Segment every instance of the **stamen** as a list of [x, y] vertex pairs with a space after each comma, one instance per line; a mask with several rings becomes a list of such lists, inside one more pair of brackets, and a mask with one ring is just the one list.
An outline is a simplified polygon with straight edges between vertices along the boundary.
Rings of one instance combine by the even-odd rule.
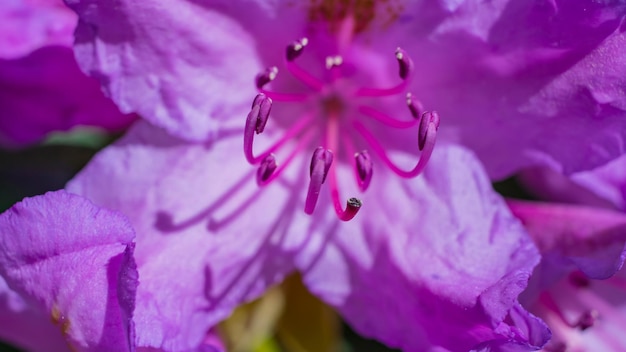
[[314, 152], [311, 160], [310, 169], [310, 180], [308, 192], [305, 204], [305, 213], [312, 214], [318, 201], [321, 186], [325, 181], [333, 160], [333, 153], [329, 150], [325, 149], [322, 147], [318, 147]]
[[395, 51], [395, 56], [399, 64], [399, 75], [402, 80], [401, 83], [393, 87], [385, 89], [362, 87], [354, 94], [358, 97], [380, 97], [393, 95], [401, 93], [405, 91], [411, 81], [413, 68], [413, 62], [405, 51], [399, 48]]
[[269, 117], [269, 114], [271, 110], [272, 100], [263, 94], [258, 94], [254, 99], [252, 108], [250, 112], [247, 116], [244, 132], [244, 153], [249, 163], [256, 163], [255, 159], [252, 154], [252, 145], [255, 133], [258, 134], [262, 133]]
[[[392, 162], [387, 155], [384, 149], [378, 142], [371, 132], [359, 121], [354, 121], [353, 123], [354, 127], [364, 138], [372, 148], [392, 171], [404, 178], [412, 178], [418, 175], [422, 172], [431, 156], [436, 141], [437, 121], [432, 121], [427, 124], [428, 128], [424, 134], [422, 148], [420, 148], [422, 152], [416, 165], [413, 169], [406, 171], [401, 169]], [[429, 117], [425, 116], [421, 119], [423, 120]], [[420, 141], [418, 136], [418, 145]]]
[[324, 88], [324, 82], [313, 76], [308, 72], [299, 67], [295, 62], [295, 59], [299, 57], [302, 53], [304, 48], [308, 43], [308, 39], [305, 37], [287, 46], [285, 58], [285, 64], [289, 72], [297, 79], [312, 89], [319, 92]]
[[[333, 161], [335, 152], [341, 152], [341, 157], [353, 163], [355, 181], [362, 192], [368, 189], [373, 175], [372, 159], [366, 149], [356, 154], [352, 131], [347, 126], [351, 121], [356, 129], [390, 169], [402, 177], [415, 177], [423, 170], [433, 151], [440, 117], [436, 112], [426, 113], [421, 103], [413, 98], [411, 93], [406, 94], [406, 104], [413, 119], [407, 121], [399, 120], [371, 107], [352, 103], [350, 99], [361, 97], [380, 97], [404, 93], [413, 75], [414, 63], [405, 51], [399, 48], [394, 53], [399, 66], [398, 74], [402, 82], [388, 89], [349, 87], [347, 80], [341, 79], [344, 72], [341, 66], [344, 59], [340, 54], [326, 57], [324, 64], [330, 72], [324, 75], [324, 82], [296, 64], [310, 41], [304, 37], [286, 46], [284, 61], [285, 68], [295, 78], [315, 92], [309, 93], [286, 93], [269, 91], [264, 88], [278, 76], [278, 67], [267, 68], [254, 79], [260, 94], [255, 97], [246, 120], [244, 132], [244, 153], [248, 162], [258, 165], [256, 177], [258, 186], [267, 185], [277, 178], [304, 148], [315, 138], [321, 138], [322, 145], [315, 150], [311, 158], [309, 183], [304, 209], [307, 214], [312, 214], [317, 204], [322, 185], [330, 175], [330, 194], [337, 217], [345, 221], [352, 220], [362, 206], [362, 202], [356, 198], [349, 198], [343, 208], [337, 177], [337, 165]], [[347, 116], [347, 111], [354, 111], [355, 107], [362, 114], [394, 128], [408, 128], [418, 126], [418, 148], [422, 151], [415, 167], [409, 171], [402, 170], [389, 159], [384, 149], [364, 124]], [[309, 113], [297, 118], [282, 136], [264, 152], [257, 156], [252, 152], [255, 135], [263, 132], [268, 122], [273, 101], [320, 103], [320, 109], [305, 107]], [[279, 164], [274, 153], [293, 138], [297, 138], [297, 145], [288, 155], [284, 163]], [[323, 115], [323, 122], [326, 126], [325, 133], [307, 126], [318, 126], [313, 120], [319, 114]], [[345, 48], [340, 45], [338, 52], [343, 53]]]
[[345, 211], [342, 206], [339, 193], [339, 189], [336, 172], [336, 166], [332, 165], [330, 172], [330, 183], [331, 197], [336, 214], [340, 220], [345, 221], [349, 221], [353, 219], [356, 215], [362, 206], [362, 202], [357, 198], [352, 197], [347, 200], [346, 205]]
[[[420, 151], [424, 149], [425, 144], [429, 141], [428, 139], [429, 135], [434, 138], [434, 132], [432, 132], [433, 125], [435, 131], [439, 128], [440, 118], [437, 112], [433, 111], [434, 112], [425, 112], [422, 116], [420, 123], [418, 137], [418, 144]], [[434, 143], [434, 139], [430, 142]]]
[[412, 127], [416, 125], [420, 120], [415, 119], [408, 121], [400, 121], [393, 118], [389, 116], [384, 113], [372, 108], [368, 106], [359, 106], [358, 111], [365, 115], [373, 118], [391, 127], [396, 128], [403, 129]]
[[[244, 153], [248, 162], [251, 164], [256, 164], [258, 163], [270, 154], [276, 151], [281, 147], [289, 140], [295, 137], [307, 126], [314, 120], [314, 114], [307, 114], [297, 119], [297, 122], [286, 131], [281, 138], [272, 145], [265, 151], [258, 156], [254, 156], [253, 147], [254, 129], [248, 125], [248, 121], [246, 122], [246, 126], [244, 130]], [[249, 123], [252, 125], [252, 122]], [[248, 115], [249, 119], [250, 115]]]
[[308, 38], [304, 37], [299, 40], [298, 40], [287, 46], [286, 51], [286, 58], [289, 62], [293, 61], [302, 54], [304, 48], [308, 43]]
[[278, 69], [275, 65], [266, 69], [261, 73], [259, 73], [256, 77], [255, 81], [257, 89], [261, 89], [276, 78], [278, 73]]
[[260, 93], [262, 93], [274, 100], [278, 101], [289, 102], [304, 102], [307, 98], [307, 94], [302, 94], [271, 92], [263, 87], [271, 82], [277, 77], [278, 73], [278, 68], [274, 66], [264, 70], [264, 71], [256, 76], [255, 81], [256, 86]]
[[599, 317], [599, 314], [597, 310], [592, 309], [587, 311], [583, 313], [576, 325], [581, 331], [583, 331], [591, 327], [595, 324]]
[[258, 94], [255, 98], [252, 105], [253, 110], [255, 106], [259, 106], [259, 109], [255, 129], [256, 133], [259, 134], [263, 132], [267, 123], [271, 111], [272, 105], [272, 100], [263, 94]]
[[412, 72], [414, 67], [413, 62], [407, 53], [402, 49], [398, 47], [395, 53], [396, 58], [399, 64], [399, 75], [401, 79], [406, 80]]
[[276, 160], [274, 154], [270, 154], [264, 158], [259, 167], [257, 171], [257, 185], [261, 185], [267, 181], [272, 175], [276, 169], [277, 165]]
[[265, 186], [269, 184], [279, 177], [282, 173], [290, 164], [293, 160], [300, 152], [307, 147], [312, 140], [315, 135], [316, 134], [314, 130], [310, 130], [303, 135], [298, 141], [296, 147], [292, 150], [284, 161], [284, 162], [277, 166], [275, 170], [268, 178], [264, 180], [259, 180], [257, 177], [257, 182], [259, 186]]
[[340, 203], [339, 198], [338, 190], [334, 189], [332, 193], [333, 204], [337, 215], [340, 220], [345, 221], [349, 221], [353, 219], [356, 215], [362, 206], [362, 202], [357, 198], [352, 197], [347, 200], [346, 204], [346, 208], [347, 209], [343, 210]]
[[358, 184], [361, 191], [365, 191], [369, 186], [373, 173], [373, 164], [369, 155], [369, 154], [365, 149], [362, 152], [355, 154], [355, 159], [356, 171], [358, 179]]
[[406, 101], [411, 114], [416, 120], [419, 120], [425, 111], [423, 106], [421, 102], [414, 100], [413, 99], [412, 93], [408, 92], [406, 96]]

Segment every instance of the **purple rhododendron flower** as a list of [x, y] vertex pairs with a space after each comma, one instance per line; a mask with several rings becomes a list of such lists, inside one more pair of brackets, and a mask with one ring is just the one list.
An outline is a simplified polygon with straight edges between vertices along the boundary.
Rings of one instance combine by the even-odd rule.
[[[119, 210], [128, 216], [137, 232], [136, 256], [141, 283], [137, 292], [136, 321], [138, 344], [171, 350], [184, 350], [197, 346], [207, 330], [229, 315], [234, 307], [253, 298], [294, 270], [299, 270], [308, 289], [336, 308], [359, 332], [412, 352], [437, 347], [453, 351], [464, 351], [485, 346], [525, 346], [528, 350], [542, 345], [550, 335], [543, 323], [516, 306], [516, 297], [523, 289], [539, 257], [529, 238], [492, 188], [478, 161], [464, 149], [443, 144], [437, 147], [423, 175], [408, 182], [390, 171], [377, 173], [363, 197], [364, 208], [351, 222], [340, 221], [331, 206], [319, 206], [311, 216], [302, 212], [308, 178], [301, 167], [289, 168], [276, 183], [258, 189], [254, 173], [241, 155], [241, 135], [226, 135], [209, 143], [188, 143], [146, 123], [138, 123], [126, 136], [100, 153], [68, 186], [68, 190], [82, 195], [103, 206]], [[294, 165], [309, 163], [307, 156], [296, 155]], [[340, 176], [351, 172], [341, 165]], [[331, 196], [323, 192], [319, 198], [327, 200]], [[394, 152], [391, 157], [401, 157], [403, 152]]]
[[523, 295], [523, 304], [548, 323], [555, 338], [545, 347], [545, 351], [618, 351], [626, 348], [626, 342], [622, 332], [626, 322], [626, 269], [621, 269], [625, 257], [626, 229], [626, 216], [623, 209], [626, 181], [624, 169], [626, 159], [622, 157], [598, 169], [574, 174], [569, 178], [548, 169], [530, 169], [521, 174], [520, 179], [534, 195], [545, 200], [552, 200], [565, 203], [542, 203], [538, 204], [511, 202], [511, 209], [526, 225], [542, 253], [542, 262], [536, 269], [528, 289]]
[[77, 22], [77, 16], [65, 6], [61, 0], [7, 0], [0, 2], [0, 88], [0, 144], [6, 147], [17, 147], [36, 142], [52, 131], [64, 131], [78, 125], [97, 126], [112, 130], [120, 130], [126, 127], [136, 119], [135, 115], [122, 114], [114, 104], [103, 95], [96, 80], [87, 77], [80, 71], [72, 52], [73, 33]]
[[[85, 198], [62, 191], [57, 191], [24, 200], [0, 215], [0, 338], [28, 351], [135, 351], [137, 347], [145, 347], [138, 343], [146, 332], [135, 328], [134, 320], [142, 320], [142, 316], [133, 315], [139, 278], [134, 256], [135, 246], [135, 233], [127, 218], [120, 213], [97, 207]], [[223, 346], [213, 331], [207, 331], [204, 340], [193, 351], [204, 352], [223, 352]]]
[[[530, 164], [549, 164], [570, 172], [594, 167], [623, 153], [625, 126], [623, 35], [620, 28], [626, 10], [624, 4], [594, 1], [533, 3], [516, 1], [350, 2], [181, 1], [174, 6], [164, 0], [134, 1], [66, 0], [79, 15], [75, 51], [82, 68], [98, 79], [123, 112], [138, 112], [153, 125], [141, 121], [124, 138], [102, 152], [67, 188], [104, 206], [127, 214], [138, 234], [135, 256], [142, 283], [137, 289], [136, 320], [138, 345], [173, 350], [196, 348], [209, 330], [237, 305], [254, 298], [293, 270], [300, 270], [309, 289], [337, 309], [359, 332], [406, 350], [526, 350], [540, 348], [550, 335], [544, 324], [516, 303], [538, 258], [535, 247], [492, 188], [479, 162], [464, 148], [439, 142], [433, 153], [434, 140], [461, 142], [475, 150], [492, 177], [502, 177]], [[340, 196], [368, 191], [343, 209]], [[319, 192], [328, 177], [329, 194]], [[264, 147], [269, 151], [256, 156], [253, 150]], [[423, 170], [423, 177], [405, 180]], [[259, 166], [252, 170], [246, 161]]]
[[[347, 109], [361, 120], [376, 119], [398, 126], [410, 120], [403, 89], [382, 89], [398, 83], [398, 64], [392, 56], [398, 47], [411, 58], [409, 78], [401, 87], [412, 93], [411, 100], [438, 111], [445, 122], [441, 127], [441, 138], [462, 143], [474, 149], [492, 177], [501, 178], [525, 166], [540, 164], [561, 168], [567, 173], [596, 167], [624, 153], [626, 96], [623, 92], [626, 78], [625, 37], [623, 27], [626, 4], [620, 1], [519, 1], [507, 0], [423, 1], [411, 0], [388, 2], [364, 1], [182, 1], [172, 8], [167, 0], [135, 1], [65, 0], [80, 15], [75, 50], [80, 66], [99, 80], [123, 112], [135, 112], [174, 135], [197, 142], [217, 138], [222, 130], [242, 124], [236, 116], [246, 116], [256, 88], [250, 83], [262, 72], [267, 80], [277, 78], [265, 88], [286, 94], [273, 94], [274, 100], [294, 100], [298, 102], [275, 104], [272, 119], [286, 131], [319, 109]], [[396, 148], [414, 148], [415, 133], [395, 134]], [[372, 103], [348, 98], [374, 95], [390, 95]], [[344, 82], [333, 86], [340, 100], [327, 95], [334, 77]], [[347, 133], [362, 134], [360, 129], [342, 128]], [[326, 122], [314, 118], [310, 125], [320, 126]], [[307, 85], [314, 92], [301, 96]], [[291, 59], [283, 58], [288, 45]]]
[[84, 198], [60, 190], [24, 200], [0, 215], [0, 325], [0, 337], [30, 351], [134, 351], [132, 316], [135, 305], [135, 292], [138, 284], [136, 267], [133, 256], [135, 234], [129, 222], [122, 214], [97, 207]]

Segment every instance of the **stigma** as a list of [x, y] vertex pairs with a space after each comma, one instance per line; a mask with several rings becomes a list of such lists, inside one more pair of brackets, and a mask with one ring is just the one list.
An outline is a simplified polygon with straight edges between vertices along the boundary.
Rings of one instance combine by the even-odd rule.
[[[308, 175], [304, 213], [313, 214], [318, 206], [318, 199], [324, 187], [328, 188], [335, 213], [340, 220], [349, 221], [357, 214], [363, 205], [359, 197], [350, 196], [346, 202], [342, 201], [338, 177], [338, 164], [346, 164], [353, 170], [354, 180], [359, 193], [365, 192], [370, 185], [375, 169], [383, 167], [403, 178], [417, 177], [424, 169], [433, 151], [440, 119], [436, 111], [425, 111], [423, 106], [407, 89], [413, 76], [414, 65], [408, 53], [399, 47], [393, 54], [398, 67], [395, 85], [388, 87], [369, 87], [351, 80], [353, 73], [343, 69], [347, 60], [340, 54], [327, 56], [318, 63], [324, 77], [320, 78], [297, 63], [305, 56], [306, 47], [314, 44], [305, 37], [286, 45], [282, 67], [272, 66], [257, 75], [254, 81], [259, 94], [254, 99], [245, 123], [243, 147], [246, 160], [257, 167], [256, 180], [260, 187], [267, 186], [277, 179], [298, 155], [305, 153], [310, 161]], [[413, 148], [417, 159], [412, 168], [406, 169], [399, 166], [389, 157], [386, 147], [379, 136], [381, 128], [396, 130], [409, 130], [415, 135]], [[287, 121], [281, 120], [284, 130], [281, 136], [263, 152], [256, 154], [253, 147], [255, 136], [263, 133], [267, 125], [272, 124], [271, 111], [275, 103], [286, 104], [300, 104], [302, 109]], [[283, 69], [303, 88], [293, 92], [268, 89], [276, 80], [281, 79]], [[405, 116], [394, 117], [372, 104], [381, 97], [398, 105]], [[277, 160], [276, 153], [287, 146], [291, 149], [281, 161]]]

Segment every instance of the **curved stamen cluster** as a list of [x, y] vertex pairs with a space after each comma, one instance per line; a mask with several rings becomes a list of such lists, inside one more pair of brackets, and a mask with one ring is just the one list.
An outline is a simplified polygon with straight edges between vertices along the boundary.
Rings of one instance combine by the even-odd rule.
[[[399, 48], [395, 52], [401, 83], [389, 88], [360, 87], [347, 91], [337, 83], [344, 78], [341, 70], [344, 59], [339, 55], [327, 57], [324, 64], [331, 74], [328, 82], [319, 79], [296, 64], [296, 59], [300, 57], [309, 43], [308, 38], [303, 38], [286, 46], [284, 66], [291, 75], [310, 89], [312, 93], [285, 93], [268, 90], [264, 88], [278, 76], [278, 67], [270, 67], [258, 75], [255, 82], [259, 93], [254, 99], [251, 110], [247, 117], [244, 133], [244, 153], [248, 162], [258, 166], [257, 183], [261, 186], [267, 185], [279, 175], [297, 154], [317, 139], [318, 146], [312, 154], [309, 173], [310, 179], [304, 211], [309, 215], [314, 212], [322, 186], [328, 177], [331, 197], [337, 216], [342, 220], [351, 220], [363, 205], [357, 197], [348, 199], [345, 210], [341, 205], [337, 176], [337, 163], [340, 151], [351, 161], [358, 187], [363, 192], [369, 187], [373, 175], [374, 163], [367, 150], [356, 151], [355, 143], [367, 144], [390, 170], [402, 177], [414, 177], [423, 171], [433, 151], [440, 119], [436, 112], [426, 112], [420, 102], [415, 99], [411, 93], [405, 93], [413, 73], [413, 62], [405, 51]], [[396, 165], [388, 156], [385, 149], [365, 123], [353, 115], [364, 116], [394, 129], [405, 129], [417, 127], [417, 145], [421, 153], [416, 165], [407, 171]], [[315, 102], [317, 108], [298, 117], [279, 139], [265, 151], [256, 157], [253, 152], [254, 135], [262, 133], [268, 121], [273, 101], [306, 103]], [[404, 93], [411, 120], [398, 120], [370, 106], [358, 103], [364, 98], [372, 98], [394, 96]], [[296, 139], [297, 144], [279, 167], [274, 153], [284, 146], [287, 141]], [[316, 119], [323, 121], [325, 127], [318, 130], [309, 128]], [[360, 135], [360, 141], [352, 140]], [[348, 105], [353, 109], [342, 109]]]

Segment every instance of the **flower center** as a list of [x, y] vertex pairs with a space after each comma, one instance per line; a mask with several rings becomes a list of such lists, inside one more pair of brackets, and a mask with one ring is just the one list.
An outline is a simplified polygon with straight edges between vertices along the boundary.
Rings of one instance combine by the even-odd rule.
[[[260, 93], [253, 100], [251, 111], [247, 116], [244, 135], [244, 153], [249, 163], [258, 165], [257, 182], [259, 186], [264, 186], [275, 180], [298, 154], [307, 150], [312, 153], [309, 171], [309, 183], [304, 211], [311, 215], [316, 207], [322, 186], [328, 178], [331, 199], [337, 215], [341, 220], [348, 221], [356, 215], [363, 203], [356, 197], [349, 198], [344, 209], [340, 198], [340, 192], [337, 177], [337, 162], [348, 162], [352, 167], [359, 190], [365, 193], [373, 176], [374, 162], [369, 154], [370, 149], [382, 164], [401, 177], [412, 178], [422, 172], [433, 151], [440, 118], [436, 112], [425, 112], [421, 103], [406, 91], [413, 74], [413, 62], [406, 52], [399, 48], [395, 52], [400, 82], [394, 86], [386, 88], [365, 87], [354, 83], [344, 69], [344, 59], [341, 55], [328, 56], [322, 63], [326, 74], [325, 79], [319, 78], [296, 63], [310, 42], [306, 37], [289, 44], [286, 48], [283, 66], [289, 74], [307, 88], [307, 92], [279, 92], [265, 88], [278, 77], [279, 69], [274, 66], [257, 75], [255, 84]], [[380, 128], [371, 124], [378, 124], [395, 130], [414, 129], [417, 142], [414, 150], [421, 150], [416, 166], [406, 171], [393, 162], [377, 135]], [[282, 136], [266, 150], [257, 156], [253, 151], [254, 135], [264, 132], [274, 101], [289, 104], [300, 104], [305, 107], [303, 111], [290, 118], [288, 126]], [[407, 118], [397, 119], [369, 104], [373, 100], [384, 97], [398, 99], [397, 104], [406, 104]], [[291, 140], [296, 141], [296, 145], [279, 167], [275, 153]], [[356, 148], [362, 145], [366, 148]]]

